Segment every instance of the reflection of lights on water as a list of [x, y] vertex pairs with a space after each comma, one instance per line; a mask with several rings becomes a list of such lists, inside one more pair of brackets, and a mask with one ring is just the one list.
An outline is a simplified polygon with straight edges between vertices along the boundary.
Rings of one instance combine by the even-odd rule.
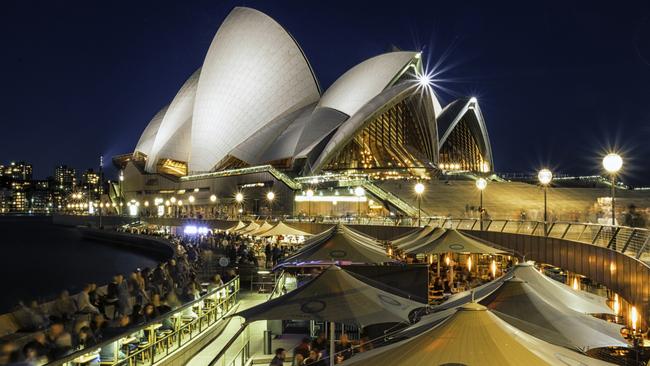
[[617, 294], [614, 294], [613, 306], [613, 310], [616, 315], [618, 315], [620, 311], [620, 306], [619, 299]]

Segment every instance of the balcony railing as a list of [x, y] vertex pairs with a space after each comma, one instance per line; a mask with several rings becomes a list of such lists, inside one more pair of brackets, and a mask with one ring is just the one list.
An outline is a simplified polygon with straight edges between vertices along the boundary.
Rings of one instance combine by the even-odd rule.
[[240, 288], [240, 278], [238, 276], [222, 286], [212, 290], [202, 297], [151, 321], [132, 328], [124, 333], [106, 340], [98, 344], [75, 352], [61, 359], [52, 362], [47, 365], [60, 365], [69, 366], [83, 364], [99, 364], [109, 366], [120, 365], [153, 365], [183, 348], [187, 344], [222, 320], [235, 305]]
[[[643, 260], [646, 256], [650, 257], [650, 230], [643, 228], [637, 228], [621, 226], [612, 226], [588, 223], [556, 222], [545, 224], [543, 222], [531, 221], [503, 220], [483, 220], [483, 231], [510, 233], [538, 236], [547, 236], [551, 238], [565, 239], [604, 247], [623, 253], [634, 258]], [[480, 219], [449, 219], [432, 220], [433, 225], [464, 230], [480, 230]]]

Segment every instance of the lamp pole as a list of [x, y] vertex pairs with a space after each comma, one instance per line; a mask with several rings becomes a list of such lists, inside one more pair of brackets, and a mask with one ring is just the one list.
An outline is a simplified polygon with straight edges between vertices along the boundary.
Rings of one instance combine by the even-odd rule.
[[103, 187], [103, 155], [100, 155], [99, 172], [99, 224], [99, 228], [102, 229], [103, 227], [102, 219], [103, 209], [102, 199]]
[[424, 185], [419, 182], [415, 185], [414, 189], [417, 196], [418, 206], [418, 227], [422, 226], [421, 225], [421, 197], [425, 189]]
[[270, 191], [269, 191], [266, 196], [267, 199], [269, 203], [269, 205], [270, 219], [272, 220], [273, 215], [272, 211], [273, 207], [273, 201], [275, 197], [275, 196], [274, 192]]
[[547, 190], [548, 186], [551, 181], [553, 176], [551, 171], [548, 169], [541, 169], [538, 174], [538, 179], [543, 187], [544, 197], [544, 236], [548, 236], [548, 226], [547, 205]]
[[487, 180], [483, 178], [479, 178], [476, 182], [476, 186], [480, 193], [480, 203], [479, 207], [480, 221], [480, 231], [483, 231], [483, 190], [486, 188], [487, 184]]
[[314, 192], [312, 189], [308, 189], [306, 193], [308, 201], [308, 220], [311, 221], [311, 203]]
[[357, 215], [359, 223], [361, 223], [361, 216], [360, 209], [361, 197], [364, 196], [365, 192], [364, 188], [360, 186], [359, 186], [355, 188], [354, 192], [357, 197], [357, 207], [358, 215]]
[[611, 222], [612, 226], [616, 226], [615, 195], [616, 176], [622, 167], [623, 163], [621, 156], [616, 153], [608, 153], [603, 159], [603, 166], [610, 175], [611, 181], [611, 200], [612, 218]]
[[244, 198], [242, 193], [240, 192], [238, 192], [235, 197], [236, 201], [238, 204], [238, 210], [239, 218], [240, 220], [243, 212], [243, 207], [242, 203]]

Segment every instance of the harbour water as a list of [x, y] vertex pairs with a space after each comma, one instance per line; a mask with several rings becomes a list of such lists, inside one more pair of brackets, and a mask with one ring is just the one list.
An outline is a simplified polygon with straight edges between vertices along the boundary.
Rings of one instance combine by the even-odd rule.
[[35, 299], [40, 301], [53, 299], [63, 290], [67, 289], [72, 294], [80, 291], [85, 283], [93, 282], [99, 285], [109, 283], [114, 274], [121, 273], [126, 275], [137, 268], [153, 267], [160, 261], [155, 255], [84, 239], [76, 228], [58, 226], [51, 223], [49, 218], [29, 217], [0, 217], [0, 313], [8, 312], [21, 300], [27, 302]]

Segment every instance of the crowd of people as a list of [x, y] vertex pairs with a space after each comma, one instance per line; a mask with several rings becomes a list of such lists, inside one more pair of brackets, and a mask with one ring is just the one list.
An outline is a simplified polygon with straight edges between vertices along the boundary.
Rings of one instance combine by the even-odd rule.
[[[307, 337], [303, 338], [298, 346], [293, 351], [293, 366], [327, 366], [329, 363], [329, 358], [330, 342], [325, 333], [321, 332], [317, 338], [313, 339]], [[368, 351], [374, 348], [373, 344], [366, 336], [357, 341], [350, 340], [347, 334], [343, 333], [335, 344], [334, 363], [339, 364], [351, 358], [354, 354]], [[275, 355], [268, 366], [282, 366], [286, 360], [288, 351], [283, 348], [279, 348], [275, 350]]]
[[187, 303], [197, 299], [205, 292], [221, 286], [236, 275], [233, 269], [211, 277], [208, 288], [202, 287], [198, 274], [205, 261], [211, 259], [215, 252], [224, 251], [234, 263], [249, 261], [255, 262], [253, 253], [243, 238], [235, 234], [211, 235], [198, 237], [163, 235], [175, 246], [175, 254], [173, 258], [161, 263], [154, 268], [137, 269], [127, 276], [116, 274], [108, 285], [102, 288], [93, 283], [86, 284], [78, 295], [72, 296], [64, 290], [57, 300], [46, 306], [33, 301], [27, 305], [21, 302], [14, 313], [18, 319], [22, 333], [31, 333], [30, 340], [22, 344], [11, 341], [0, 343], [0, 365], [39, 365], [60, 358], [77, 350], [92, 346], [102, 341], [124, 333], [133, 326], [146, 323]]

